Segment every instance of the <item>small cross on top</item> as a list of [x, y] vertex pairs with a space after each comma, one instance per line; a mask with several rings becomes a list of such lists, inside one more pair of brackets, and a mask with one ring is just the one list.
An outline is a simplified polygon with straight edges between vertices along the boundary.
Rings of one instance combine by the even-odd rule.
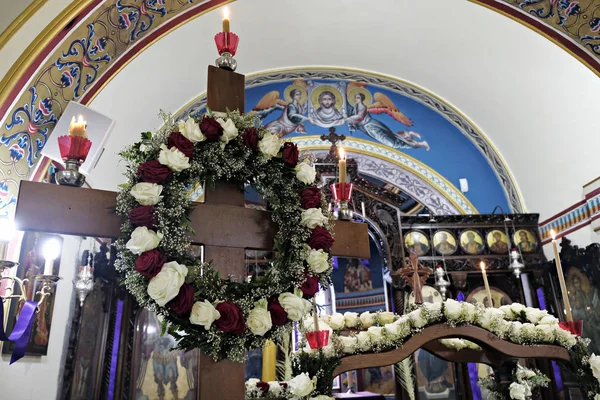
[[422, 288], [430, 274], [432, 273], [432, 269], [424, 266], [420, 263], [416, 254], [412, 253], [411, 252], [408, 263], [406, 263], [404, 267], [396, 271], [395, 274], [403, 278], [406, 282], [413, 290], [415, 297], [415, 304], [423, 304]]
[[346, 135], [339, 135], [335, 133], [336, 129], [335, 127], [329, 127], [329, 134], [325, 134], [321, 135], [321, 140], [331, 142], [332, 144], [329, 151], [329, 156], [335, 159], [339, 159], [339, 154], [337, 150], [337, 142], [346, 140]]

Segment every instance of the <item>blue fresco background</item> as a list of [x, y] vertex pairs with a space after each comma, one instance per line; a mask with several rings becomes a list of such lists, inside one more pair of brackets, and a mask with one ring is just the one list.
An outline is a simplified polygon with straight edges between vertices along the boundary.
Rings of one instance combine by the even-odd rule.
[[[505, 210], [511, 210], [500, 182], [487, 160], [476, 146], [458, 129], [444, 117], [427, 106], [400, 94], [383, 88], [367, 85], [366, 89], [372, 94], [380, 92], [388, 96], [399, 110], [413, 121], [413, 127], [407, 127], [386, 114], [372, 114], [372, 117], [384, 123], [394, 132], [409, 130], [419, 133], [423, 139], [429, 143], [431, 150], [427, 152], [424, 148], [395, 150], [418, 160], [437, 172], [459, 189], [459, 178], [467, 178], [470, 190], [465, 195], [480, 213], [490, 213], [498, 204]], [[292, 81], [284, 81], [252, 87], [246, 90], [246, 112], [250, 112], [266, 93], [275, 90], [280, 91], [280, 98], [284, 99], [283, 93], [288, 86], [292, 85]], [[373, 138], [358, 130], [351, 133], [347, 124], [336, 127], [336, 132], [347, 136], [376, 142]], [[284, 138], [299, 136], [318, 135], [328, 133], [328, 129], [305, 122], [306, 134], [292, 133]], [[263, 119], [264, 125], [280, 117], [282, 110], [275, 110]], [[319, 80], [315, 82], [330, 83], [334, 81]]]

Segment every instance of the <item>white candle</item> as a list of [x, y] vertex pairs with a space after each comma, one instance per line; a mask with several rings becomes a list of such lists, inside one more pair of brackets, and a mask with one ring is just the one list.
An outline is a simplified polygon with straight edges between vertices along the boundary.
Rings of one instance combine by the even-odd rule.
[[43, 275], [53, 275], [53, 270], [54, 260], [52, 259], [46, 259], [44, 269]]
[[481, 260], [480, 265], [482, 272], [482, 274], [487, 295], [490, 307], [493, 307], [493, 302], [489, 285], [486, 272], [486, 267], [485, 263]]
[[573, 321], [572, 313], [566, 285], [563, 273], [560, 257], [556, 240], [556, 234], [554, 230], [551, 230], [550, 233], [552, 238], [552, 242], [556, 263], [557, 273], [559, 280], [564, 305], [566, 312], [566, 318], [569, 322]]
[[344, 148], [340, 148], [339, 153], [340, 157], [339, 164], [339, 182], [342, 183], [346, 182], [346, 160], [345, 153], [343, 149]]
[[362, 215], [364, 219], [365, 217], [366, 219], [366, 215], [364, 202], [361, 202]]

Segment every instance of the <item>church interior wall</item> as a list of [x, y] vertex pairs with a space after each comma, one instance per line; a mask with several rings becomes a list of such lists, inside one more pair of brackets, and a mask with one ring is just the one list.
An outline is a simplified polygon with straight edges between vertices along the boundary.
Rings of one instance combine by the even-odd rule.
[[0, 372], [2, 387], [2, 393], [12, 400], [36, 400], [44, 396], [52, 399], [59, 395], [58, 391], [67, 347], [71, 328], [71, 320], [75, 305], [75, 296], [72, 282], [75, 277], [81, 250], [91, 247], [91, 240], [73, 236], [64, 235], [59, 273], [62, 279], [57, 284], [50, 332], [48, 340], [48, 353], [44, 356], [25, 356], [22, 360], [10, 365], [10, 354], [1, 354]]

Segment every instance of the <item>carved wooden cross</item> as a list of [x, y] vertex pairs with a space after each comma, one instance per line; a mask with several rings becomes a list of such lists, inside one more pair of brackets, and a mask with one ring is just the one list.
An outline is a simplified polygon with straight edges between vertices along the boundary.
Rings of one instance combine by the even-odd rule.
[[321, 135], [321, 140], [331, 142], [332, 144], [329, 151], [329, 156], [335, 158], [339, 158], [339, 155], [337, 151], [337, 142], [346, 140], [346, 135], [339, 135], [335, 133], [336, 129], [335, 127], [330, 127], [328, 136], [325, 134]]
[[420, 263], [416, 254], [410, 252], [409, 262], [402, 268], [396, 271], [394, 274], [402, 277], [413, 290], [415, 297], [415, 304], [422, 304], [423, 302], [422, 289], [427, 279], [432, 272], [432, 268], [425, 267]]
[[[247, 276], [243, 249], [272, 250], [277, 227], [272, 221], [269, 212], [244, 208], [244, 194], [234, 184], [218, 183], [214, 189], [207, 188], [205, 204], [197, 204], [191, 216], [191, 222], [195, 232], [191, 242], [204, 245], [206, 261], [213, 260], [213, 265], [224, 279], [228, 276]], [[109, 238], [114, 238], [119, 235], [122, 219], [115, 214], [116, 196], [115, 192], [61, 186], [25, 181], [21, 183], [15, 218], [20, 230]], [[245, 381], [244, 364], [225, 361], [214, 363], [210, 357], [201, 354], [199, 370], [199, 400], [244, 399]], [[208, 76], [207, 105], [212, 111], [244, 110], [244, 75], [209, 66]], [[335, 221], [335, 242], [331, 250], [333, 255], [354, 258], [370, 258], [367, 224]]]

